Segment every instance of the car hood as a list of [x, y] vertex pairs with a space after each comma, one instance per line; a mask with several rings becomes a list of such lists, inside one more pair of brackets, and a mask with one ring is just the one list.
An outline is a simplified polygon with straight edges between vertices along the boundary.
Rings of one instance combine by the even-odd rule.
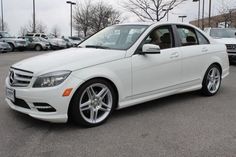
[[215, 38], [214, 40], [219, 43], [226, 44], [236, 44], [236, 38]]
[[21, 61], [13, 65], [12, 67], [19, 69], [20, 69], [33, 72], [34, 74], [38, 75], [50, 72], [62, 70], [68, 70], [73, 71], [88, 67], [120, 59], [125, 57], [126, 51], [114, 50], [95, 49], [93, 48], [70, 48], [72, 49], [68, 49], [49, 53], [31, 58]]

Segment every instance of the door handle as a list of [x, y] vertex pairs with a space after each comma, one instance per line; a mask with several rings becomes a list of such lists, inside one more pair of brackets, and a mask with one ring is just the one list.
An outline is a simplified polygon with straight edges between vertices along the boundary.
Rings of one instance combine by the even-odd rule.
[[177, 52], [173, 52], [170, 57], [171, 59], [178, 58], [179, 57], [179, 53]]
[[202, 48], [202, 52], [208, 52], [208, 48], [207, 47], [203, 47], [205, 48]]

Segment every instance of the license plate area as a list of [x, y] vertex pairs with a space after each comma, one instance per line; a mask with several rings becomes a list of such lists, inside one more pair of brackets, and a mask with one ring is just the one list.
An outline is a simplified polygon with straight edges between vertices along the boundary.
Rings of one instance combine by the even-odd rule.
[[15, 90], [10, 88], [6, 88], [6, 97], [13, 102], [15, 102]]

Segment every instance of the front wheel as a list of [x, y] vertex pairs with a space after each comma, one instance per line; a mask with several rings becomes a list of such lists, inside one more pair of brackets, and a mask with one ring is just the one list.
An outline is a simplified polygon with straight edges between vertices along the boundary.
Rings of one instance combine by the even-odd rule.
[[71, 110], [71, 112], [72, 120], [78, 124], [81, 124], [90, 127], [98, 126], [106, 121], [114, 109], [116, 105], [117, 101], [117, 96], [112, 85], [108, 82], [106, 80], [100, 79], [94, 79], [87, 82], [80, 87], [77, 91], [73, 97], [71, 104], [72, 105]]
[[220, 69], [220, 67], [214, 64], [215, 65], [211, 65], [208, 69], [204, 77], [204, 79], [202, 85], [202, 91], [203, 95], [210, 96], [212, 96], [216, 94], [220, 88], [221, 84], [221, 74], [222, 76]]

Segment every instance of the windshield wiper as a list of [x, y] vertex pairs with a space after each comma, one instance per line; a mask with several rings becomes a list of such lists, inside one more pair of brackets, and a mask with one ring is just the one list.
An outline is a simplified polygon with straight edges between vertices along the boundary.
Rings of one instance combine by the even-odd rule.
[[87, 45], [84, 47], [89, 48], [103, 49], [111, 49], [108, 47], [97, 45]]

